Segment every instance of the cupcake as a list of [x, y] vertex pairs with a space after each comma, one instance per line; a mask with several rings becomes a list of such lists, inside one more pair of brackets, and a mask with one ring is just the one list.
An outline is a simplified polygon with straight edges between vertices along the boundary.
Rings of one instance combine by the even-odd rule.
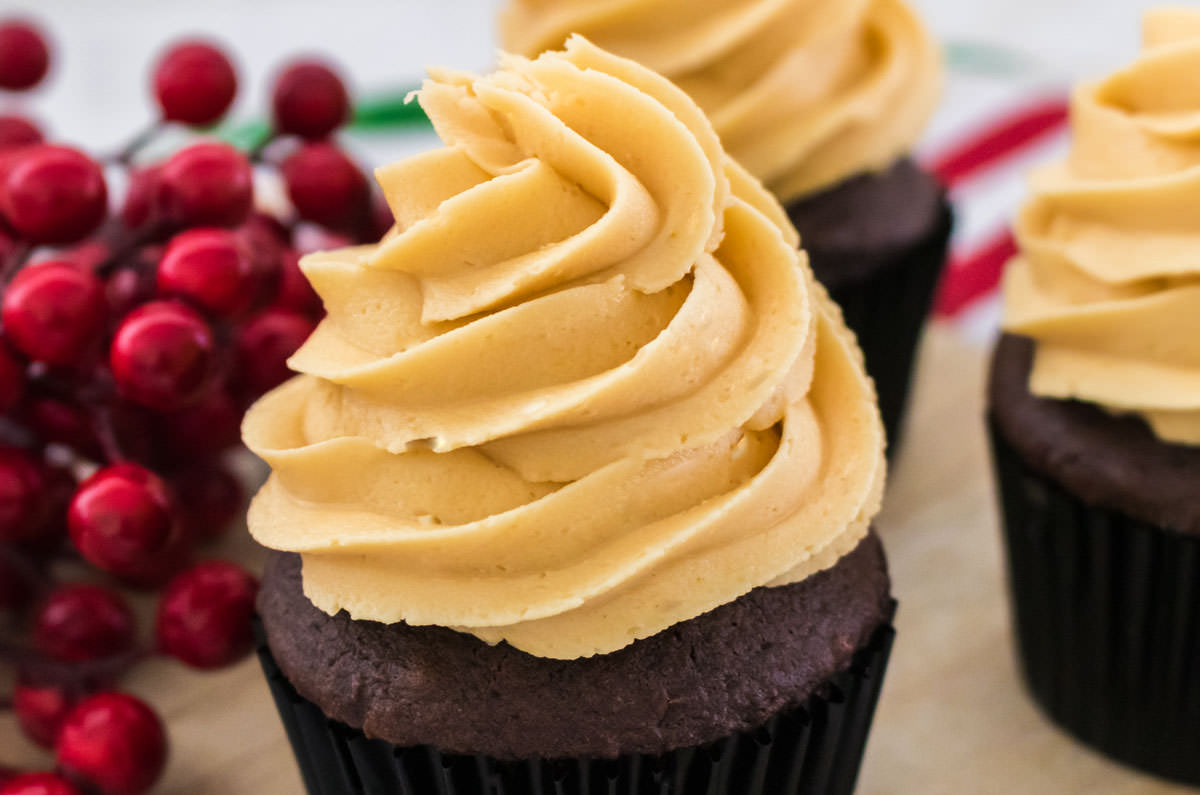
[[709, 117], [728, 153], [764, 183], [786, 207], [818, 279], [841, 307], [849, 327], [855, 331], [876, 384], [885, 425], [894, 446], [907, 402], [918, 343], [944, 261], [952, 216], [942, 185], [912, 161], [910, 153], [935, 107], [942, 83], [939, 48], [904, 0], [781, 0], [769, 3], [731, 3], [726, 0], [632, 0], [615, 4], [606, 0], [509, 0], [501, 15], [501, 37], [507, 50], [529, 55], [559, 46], [572, 32], [582, 34], [604, 48], [661, 72], [690, 94]]
[[815, 283], [784, 214], [770, 194], [729, 159], [699, 107], [663, 77], [577, 38], [533, 61], [509, 55], [489, 77], [435, 69], [418, 96], [445, 145], [376, 172], [397, 223], [378, 245], [308, 256], [301, 264], [329, 314], [290, 363], [301, 374], [262, 399], [245, 417], [244, 440], [274, 471], [249, 509], [249, 530], [274, 552], [260, 594], [264, 665], [311, 793], [526, 793], [530, 792], [845, 793], [852, 791], [891, 641], [893, 603], [882, 549], [870, 529], [884, 486], [884, 438], [870, 378], [835, 305]]
[[1006, 328], [992, 365], [989, 408], [1020, 656], [1031, 693], [1050, 717], [1079, 739], [1118, 760], [1165, 777], [1200, 785], [1200, 420], [1200, 235], [1195, 218], [1200, 185], [1200, 86], [1193, 78], [1200, 66], [1200, 11], [1169, 9], [1147, 16], [1143, 53], [1132, 66], [1074, 93], [1072, 108], [1074, 139], [1068, 160], [1034, 174], [1031, 199], [1021, 210], [1016, 228], [1021, 254], [1011, 265], [1005, 282]]

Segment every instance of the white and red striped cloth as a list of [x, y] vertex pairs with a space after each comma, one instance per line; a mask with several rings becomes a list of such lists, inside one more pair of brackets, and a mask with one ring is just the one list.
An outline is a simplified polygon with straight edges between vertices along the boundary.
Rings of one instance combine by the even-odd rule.
[[1016, 252], [1011, 223], [1027, 194], [1028, 174], [1034, 166], [1064, 156], [1068, 138], [1068, 92], [1066, 81], [1046, 76], [1014, 54], [998, 50], [949, 47], [950, 77], [946, 101], [920, 152], [920, 160], [949, 187], [957, 216], [951, 256], [935, 303], [935, 316], [953, 321], [971, 338], [981, 342], [989, 341], [999, 328], [1000, 310], [999, 287], [1004, 267]]

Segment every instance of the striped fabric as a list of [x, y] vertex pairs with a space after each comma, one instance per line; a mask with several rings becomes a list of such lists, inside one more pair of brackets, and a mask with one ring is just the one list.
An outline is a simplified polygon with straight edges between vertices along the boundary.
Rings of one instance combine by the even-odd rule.
[[1068, 93], [1063, 81], [1047, 79], [1014, 55], [950, 46], [950, 79], [945, 103], [920, 154], [922, 162], [948, 185], [958, 216], [951, 257], [941, 285], [935, 308], [936, 316], [953, 320], [970, 337], [983, 343], [992, 339], [998, 328], [1000, 313], [998, 291], [1004, 267], [1017, 251], [1011, 230], [1013, 217], [1026, 195], [1028, 172], [1035, 166], [1061, 156], [1065, 152], [1068, 132]]

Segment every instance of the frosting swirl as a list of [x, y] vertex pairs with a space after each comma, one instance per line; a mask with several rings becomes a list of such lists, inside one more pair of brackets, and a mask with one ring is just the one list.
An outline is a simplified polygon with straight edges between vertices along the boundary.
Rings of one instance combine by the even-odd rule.
[[1005, 285], [1007, 329], [1038, 341], [1030, 387], [1037, 396], [1093, 402], [1115, 413], [1141, 415], [1163, 441], [1200, 445], [1200, 232], [1195, 215], [1200, 196], [1200, 81], [1200, 10], [1164, 9], [1146, 15], [1143, 53], [1134, 64], [1104, 80], [1077, 88], [1072, 101], [1073, 144], [1067, 160], [1034, 173], [1031, 200], [1022, 208], [1016, 226], [1021, 252], [1008, 271]]
[[912, 149], [937, 104], [942, 80], [939, 48], [904, 0], [511, 0], [501, 15], [501, 35], [505, 49], [531, 56], [559, 46], [572, 33], [582, 34], [606, 49], [640, 62], [673, 80], [699, 103], [711, 120], [727, 151], [786, 203], [860, 173], [885, 168]]
[[815, 284], [778, 203], [727, 157], [700, 109], [664, 78], [573, 37], [563, 53], [504, 58], [500, 70], [486, 77], [434, 70], [419, 97], [447, 146], [380, 169], [376, 174], [397, 220], [380, 244], [308, 256], [301, 264], [329, 314], [290, 363], [301, 374], [255, 404], [244, 421], [244, 439], [274, 470], [249, 511], [250, 530], [267, 547], [301, 553], [305, 594], [320, 609], [372, 620], [448, 626], [543, 657], [570, 658], [610, 652], [730, 601], [758, 586], [793, 582], [830, 565], [857, 545], [878, 507], [884, 477], [882, 429], [859, 351], [832, 303]]

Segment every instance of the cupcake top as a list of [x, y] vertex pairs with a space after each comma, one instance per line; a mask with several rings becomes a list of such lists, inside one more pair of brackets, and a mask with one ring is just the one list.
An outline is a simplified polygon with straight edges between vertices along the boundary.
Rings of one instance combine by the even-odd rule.
[[584, 34], [599, 45], [662, 73], [690, 94], [708, 115], [728, 152], [786, 203], [809, 195], [859, 173], [883, 169], [911, 150], [935, 108], [942, 82], [939, 48], [904, 0], [510, 0], [501, 17], [501, 36], [506, 49], [531, 56], [559, 46], [572, 33]]
[[1038, 396], [1091, 402], [1117, 414], [1140, 414], [1162, 441], [1200, 446], [1200, 227], [1197, 223], [1200, 182], [1200, 11], [1172, 8], [1152, 12], [1146, 17], [1143, 52], [1133, 65], [1101, 81], [1083, 85], [1074, 94], [1072, 108], [1074, 139], [1068, 160], [1037, 172], [1032, 179], [1032, 195], [1015, 224], [1021, 252], [1010, 268], [1005, 282], [1006, 329], [1037, 341], [1029, 389]]
[[301, 263], [329, 314], [290, 363], [301, 374], [264, 398], [246, 415], [243, 438], [274, 470], [249, 511], [249, 530], [267, 547], [301, 553], [305, 595], [320, 610], [383, 622], [446, 626], [541, 656], [567, 659], [610, 652], [735, 599], [758, 586], [788, 584], [830, 566], [859, 543], [878, 507], [884, 478], [882, 427], [860, 353], [832, 303], [814, 282], [779, 205], [723, 152], [712, 127], [688, 96], [648, 69], [573, 37], [565, 49], [532, 60], [505, 55], [498, 71], [485, 77], [435, 69], [418, 96], [446, 146], [377, 170], [397, 223], [378, 245], [308, 256]]

